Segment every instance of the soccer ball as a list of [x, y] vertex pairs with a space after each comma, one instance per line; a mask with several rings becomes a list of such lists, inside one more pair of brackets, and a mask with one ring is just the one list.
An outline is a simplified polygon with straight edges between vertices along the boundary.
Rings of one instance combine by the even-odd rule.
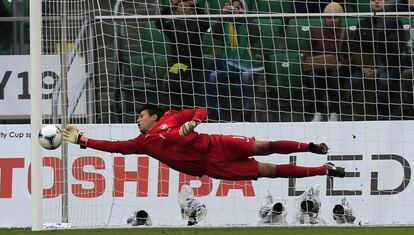
[[46, 125], [39, 131], [38, 140], [40, 145], [44, 148], [50, 150], [56, 149], [57, 148], [61, 145], [62, 141], [62, 132], [58, 126], [54, 125]]

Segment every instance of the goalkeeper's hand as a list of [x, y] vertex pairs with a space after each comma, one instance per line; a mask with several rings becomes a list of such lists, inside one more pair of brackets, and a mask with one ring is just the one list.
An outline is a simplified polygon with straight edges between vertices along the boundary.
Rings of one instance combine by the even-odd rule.
[[186, 122], [181, 126], [179, 130], [179, 134], [180, 136], [184, 136], [188, 134], [190, 132], [194, 130], [199, 123], [199, 122], [195, 121], [197, 120], [191, 120], [193, 121], [188, 121]]
[[63, 136], [64, 140], [65, 140], [74, 144], [79, 144], [79, 141], [82, 135], [79, 130], [75, 125], [69, 124], [63, 130]]
[[311, 142], [310, 142], [308, 146], [308, 150], [313, 153], [320, 154], [327, 154], [329, 150], [329, 148], [326, 143], [315, 144]]

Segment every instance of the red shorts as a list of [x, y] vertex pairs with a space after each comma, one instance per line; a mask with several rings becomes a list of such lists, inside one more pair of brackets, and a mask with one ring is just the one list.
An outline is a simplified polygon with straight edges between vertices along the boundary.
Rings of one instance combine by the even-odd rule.
[[255, 140], [252, 136], [251, 138], [241, 136], [229, 135], [210, 135], [210, 149], [207, 155], [207, 159], [206, 174], [211, 177], [219, 179], [236, 180], [247, 180], [252, 179], [256, 180], [258, 177], [258, 162], [251, 157], [254, 153], [254, 149], [253, 145]]

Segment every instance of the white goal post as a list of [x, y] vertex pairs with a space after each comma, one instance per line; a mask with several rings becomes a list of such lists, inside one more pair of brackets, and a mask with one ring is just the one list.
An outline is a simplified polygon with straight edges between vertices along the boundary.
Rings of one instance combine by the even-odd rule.
[[38, 133], [41, 127], [42, 121], [42, 115], [41, 111], [42, 103], [41, 72], [42, 38], [41, 34], [42, 28], [41, 0], [32, 0], [30, 6], [30, 71], [32, 75], [31, 100], [31, 145], [32, 167], [32, 183], [31, 181], [32, 189], [32, 231], [38, 231], [42, 230], [43, 222], [43, 184], [42, 155], [41, 148], [37, 141], [37, 138], [34, 138]]

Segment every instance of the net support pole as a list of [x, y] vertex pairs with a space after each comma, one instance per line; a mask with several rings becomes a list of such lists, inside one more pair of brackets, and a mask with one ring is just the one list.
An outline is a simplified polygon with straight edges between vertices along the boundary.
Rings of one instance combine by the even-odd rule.
[[[62, 127], [65, 127], [68, 123], [68, 71], [69, 67], [68, 62], [68, 53], [67, 37], [68, 39], [67, 30], [67, 1], [65, 0], [61, 2], [62, 17], [61, 18], [61, 48], [60, 52], [61, 70], [61, 75], [60, 79], [61, 83], [61, 113]], [[69, 223], [68, 190], [68, 146], [67, 142], [63, 142], [61, 146], [62, 162], [63, 171], [62, 178], [62, 214], [62, 223]]]
[[42, 230], [43, 220], [43, 186], [42, 163], [42, 152], [37, 141], [37, 136], [42, 124], [42, 92], [41, 61], [42, 45], [41, 41], [42, 19], [41, 0], [32, 0], [30, 3], [30, 70], [31, 92], [31, 168], [32, 166], [31, 175], [31, 187], [32, 209], [32, 231], [38, 231]]

